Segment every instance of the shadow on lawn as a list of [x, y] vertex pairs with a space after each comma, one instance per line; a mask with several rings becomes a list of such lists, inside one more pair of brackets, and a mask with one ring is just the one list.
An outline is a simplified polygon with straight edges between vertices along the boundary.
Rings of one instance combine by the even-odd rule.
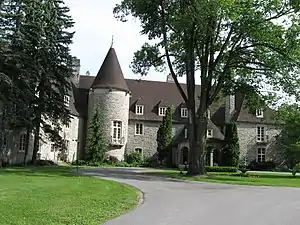
[[26, 167], [11, 167], [2, 169], [2, 171], [0, 168], [0, 174], [11, 174], [29, 176], [35, 176], [52, 177], [63, 176], [68, 177], [72, 177], [76, 176], [76, 175], [72, 173], [73, 167], [63, 166], [35, 166], [37, 167], [32, 166], [28, 166]]

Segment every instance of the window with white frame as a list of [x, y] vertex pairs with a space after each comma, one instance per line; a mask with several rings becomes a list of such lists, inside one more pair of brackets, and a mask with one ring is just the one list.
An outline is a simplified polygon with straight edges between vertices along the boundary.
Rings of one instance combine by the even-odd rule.
[[26, 146], [26, 134], [22, 134], [20, 135], [19, 144], [19, 152], [25, 152]]
[[166, 112], [166, 107], [159, 107], [159, 110], [158, 115], [161, 116], [165, 116]]
[[187, 118], [188, 116], [188, 109], [186, 108], [181, 108], [181, 117], [183, 118]]
[[184, 132], [184, 137], [187, 138], [188, 136], [188, 129], [185, 129]]
[[259, 147], [257, 150], [257, 162], [265, 162], [266, 160], [266, 148], [262, 147]]
[[257, 126], [257, 142], [264, 142], [266, 137], [265, 132], [265, 127], [261, 126]]
[[113, 121], [112, 132], [112, 138], [115, 140], [120, 140], [122, 136], [122, 122], [120, 121]]
[[135, 111], [137, 115], [143, 115], [144, 113], [144, 106], [142, 105], [136, 105]]
[[263, 116], [263, 109], [257, 109], [256, 112], [256, 117], [259, 118], [263, 118], [264, 114]]
[[67, 106], [71, 105], [70, 104], [70, 96], [66, 95], [64, 97], [64, 104]]
[[135, 130], [135, 134], [138, 135], [143, 135], [144, 131], [144, 129], [142, 128], [144, 128], [142, 123], [136, 123]]
[[67, 122], [66, 127], [66, 128], [70, 128], [70, 122]]
[[143, 153], [142, 148], [135, 148], [135, 152], [140, 153], [138, 154], [142, 154]]
[[213, 130], [212, 129], [208, 129], [207, 132], [207, 136], [208, 138], [212, 138], [213, 136]]

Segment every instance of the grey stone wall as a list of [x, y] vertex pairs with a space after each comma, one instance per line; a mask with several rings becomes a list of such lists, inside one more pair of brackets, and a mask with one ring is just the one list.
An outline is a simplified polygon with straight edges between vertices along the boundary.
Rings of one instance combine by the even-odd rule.
[[[77, 159], [78, 146], [79, 126], [79, 117], [73, 116], [72, 115], [71, 121], [68, 127], [61, 125], [62, 131], [60, 132], [61, 138], [62, 136], [65, 140], [69, 141], [69, 146], [67, 150], [67, 162], [71, 162]], [[40, 142], [40, 151], [39, 149], [40, 158], [46, 160], [50, 160], [55, 162], [59, 161], [58, 156], [59, 152], [60, 153], [59, 149], [58, 151], [51, 151], [51, 143], [50, 141], [43, 131], [41, 131], [41, 136], [43, 137], [44, 141], [45, 142]], [[50, 121], [49, 124], [51, 124]]]
[[104, 118], [104, 127], [106, 134], [108, 140], [110, 141], [112, 136], [112, 125], [113, 121], [122, 121], [122, 135], [125, 140], [124, 146], [110, 146], [106, 154], [117, 157], [119, 160], [123, 160], [124, 158], [125, 147], [127, 142], [128, 130], [129, 105], [130, 94], [123, 91], [116, 90], [112, 89], [96, 89], [90, 91], [89, 96], [89, 108], [88, 125], [91, 120], [97, 106], [100, 106], [102, 110]]
[[[144, 157], [149, 157], [154, 155], [157, 151], [157, 144], [156, 140], [157, 136], [157, 133], [160, 123], [156, 122], [141, 121], [135, 120], [131, 120], [129, 121], [128, 132], [128, 140], [126, 148], [126, 152], [131, 152], [135, 151], [136, 148], [142, 148]], [[173, 124], [172, 129], [173, 138], [176, 138], [182, 130], [184, 125], [178, 124]], [[144, 134], [142, 135], [135, 135], [135, 129], [136, 123], [140, 123], [144, 124]]]
[[[247, 164], [251, 162], [252, 160], [256, 160], [257, 158], [257, 148], [260, 147], [266, 147], [266, 160], [274, 160], [274, 156], [275, 152], [274, 143], [276, 142], [276, 138], [274, 137], [280, 133], [280, 129], [273, 125], [246, 123], [238, 122], [237, 125], [237, 129], [241, 154], [241, 162], [246, 162]], [[257, 126], [264, 126], [269, 137], [269, 142], [267, 143], [260, 144], [256, 142], [257, 128]]]

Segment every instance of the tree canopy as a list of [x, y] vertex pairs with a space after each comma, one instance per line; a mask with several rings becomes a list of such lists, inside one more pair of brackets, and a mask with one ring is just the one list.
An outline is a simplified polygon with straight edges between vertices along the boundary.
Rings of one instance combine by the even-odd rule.
[[[114, 8], [115, 17], [125, 22], [130, 16], [140, 19], [141, 25], [141, 34], [147, 35], [150, 41], [144, 44], [141, 49], [134, 54], [132, 66], [134, 72], [146, 75], [151, 67], [159, 71], [167, 69], [171, 74], [179, 91], [189, 110], [189, 141], [191, 153], [190, 157], [189, 174], [205, 174], [204, 159], [205, 155], [207, 120], [206, 115], [207, 109], [221, 94], [226, 95], [239, 91], [246, 94], [248, 106], [254, 108], [261, 107], [264, 102], [275, 98], [274, 94], [263, 95], [261, 90], [267, 88], [274, 91], [278, 91], [299, 97], [298, 85], [300, 81], [299, 70], [299, 22], [298, 1], [278, 0], [160, 0], [124, 0]], [[200, 96], [195, 96], [195, 77], [199, 74], [201, 82], [201, 91]], [[177, 80], [177, 76], [186, 76], [187, 90], [187, 95]], [[195, 101], [200, 101], [199, 107], [195, 110]]]

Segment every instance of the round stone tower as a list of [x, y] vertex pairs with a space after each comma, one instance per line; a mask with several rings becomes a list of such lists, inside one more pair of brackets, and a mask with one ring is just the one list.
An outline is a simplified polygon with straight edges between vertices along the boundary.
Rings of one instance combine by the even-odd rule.
[[125, 147], [127, 142], [128, 132], [129, 103], [130, 97], [130, 92], [124, 77], [114, 48], [110, 48], [98, 73], [90, 89], [89, 94], [88, 124], [89, 124], [98, 106], [100, 108], [104, 118], [104, 127], [106, 136], [109, 143], [107, 151], [107, 155], [116, 157], [120, 160], [124, 160]]

